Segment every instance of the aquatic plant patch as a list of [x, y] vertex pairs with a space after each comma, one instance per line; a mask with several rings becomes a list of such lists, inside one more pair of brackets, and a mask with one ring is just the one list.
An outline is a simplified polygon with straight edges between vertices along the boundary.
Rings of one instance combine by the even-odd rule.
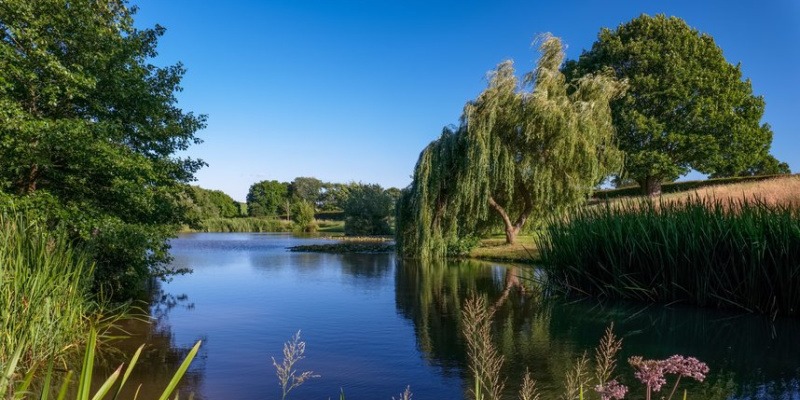
[[718, 201], [693, 197], [680, 202], [663, 201], [632, 201], [577, 209], [567, 218], [554, 221], [539, 240], [540, 257], [550, 283], [567, 291], [592, 296], [622, 298], [656, 302], [682, 302], [712, 307], [735, 308], [751, 312], [790, 315], [800, 315], [800, 210], [790, 205], [772, 204], [757, 200], [736, 200]]

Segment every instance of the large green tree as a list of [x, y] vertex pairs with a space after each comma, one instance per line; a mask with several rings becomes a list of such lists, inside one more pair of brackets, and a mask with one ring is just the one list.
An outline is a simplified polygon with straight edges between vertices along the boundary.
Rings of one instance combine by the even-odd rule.
[[233, 218], [239, 216], [239, 207], [236, 201], [222, 191], [205, 189], [198, 186], [189, 186], [190, 204], [189, 218], [193, 222], [198, 222], [201, 220], [212, 218]]
[[564, 67], [568, 76], [575, 77], [607, 70], [613, 71], [617, 78], [627, 80], [629, 87], [625, 95], [611, 104], [620, 149], [626, 153], [625, 174], [638, 182], [648, 195], [659, 195], [662, 182], [675, 180], [692, 169], [717, 176], [741, 175], [768, 161], [772, 135], [771, 127], [761, 123], [765, 103], [762, 97], [753, 95], [750, 80], [742, 80], [741, 67], [729, 63], [711, 36], [699, 32], [677, 17], [643, 15], [612, 30], [604, 27], [590, 50], [583, 53], [577, 61], [568, 62]]
[[384, 190], [379, 184], [363, 184], [359, 183], [349, 185], [349, 195], [343, 206], [345, 221], [344, 231], [346, 235], [356, 236], [361, 235], [388, 235], [392, 233], [392, 219], [394, 215], [394, 207], [397, 199], [392, 190]]
[[293, 199], [307, 202], [315, 206], [319, 199], [322, 192], [324, 183], [319, 179], [312, 177], [296, 177], [291, 183], [289, 187], [289, 194]]
[[603, 74], [590, 75], [568, 82], [560, 70], [564, 56], [560, 39], [546, 36], [540, 46], [542, 55], [535, 70], [520, 84], [510, 61], [500, 64], [492, 75], [488, 87], [465, 107], [459, 128], [448, 129], [422, 152], [415, 168], [412, 184], [404, 191], [398, 206], [398, 242], [406, 256], [427, 258], [444, 256], [448, 245], [461, 237], [478, 233], [488, 224], [493, 225], [499, 220], [505, 231], [507, 242], [512, 243], [527, 221], [532, 218], [539, 220], [554, 212], [584, 200], [598, 180], [618, 164], [619, 154], [612, 142], [613, 132], [609, 103], [624, 88], [619, 82]]
[[248, 214], [254, 217], [277, 216], [279, 212], [283, 212], [287, 211], [289, 200], [289, 183], [272, 180], [270, 181], [262, 181], [255, 183], [250, 187], [246, 198], [248, 209]]
[[116, 292], [154, 273], [159, 274], [168, 259], [166, 239], [174, 230], [174, 225], [185, 221], [185, 210], [180, 199], [185, 193], [185, 184], [203, 164], [200, 160], [175, 157], [176, 153], [198, 142], [194, 132], [204, 127], [205, 118], [177, 108], [175, 94], [185, 71], [182, 65], [159, 67], [148, 62], [156, 53], [157, 40], [164, 32], [164, 28], [136, 29], [133, 23], [133, 13], [124, 0], [2, 0], [0, 4], [0, 185], [0, 191], [15, 196], [15, 203], [35, 205], [55, 223], [67, 224], [76, 237], [94, 251], [98, 278]]

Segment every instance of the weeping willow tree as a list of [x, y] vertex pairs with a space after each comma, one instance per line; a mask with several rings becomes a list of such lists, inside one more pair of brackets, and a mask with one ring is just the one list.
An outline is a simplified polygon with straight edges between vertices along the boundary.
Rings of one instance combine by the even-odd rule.
[[613, 130], [609, 102], [624, 92], [624, 84], [605, 74], [587, 75], [568, 83], [560, 70], [564, 55], [560, 39], [549, 36], [540, 41], [541, 57], [536, 68], [521, 81], [517, 78], [511, 61], [503, 62], [491, 73], [488, 86], [477, 98], [466, 104], [458, 127], [445, 128], [440, 138], [423, 149], [415, 168], [412, 184], [404, 190], [397, 207], [397, 240], [403, 256], [427, 259], [447, 256], [448, 247], [467, 237], [477, 235], [488, 226], [502, 224], [508, 244], [513, 242], [528, 220], [539, 220], [585, 200], [597, 183], [620, 165], [621, 155], [613, 143]]

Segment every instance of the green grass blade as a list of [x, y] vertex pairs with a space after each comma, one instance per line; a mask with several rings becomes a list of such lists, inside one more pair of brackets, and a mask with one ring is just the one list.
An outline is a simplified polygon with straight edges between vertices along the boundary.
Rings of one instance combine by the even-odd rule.
[[92, 400], [101, 400], [110, 390], [116, 381], [119, 377], [121, 373], [122, 365], [116, 369], [114, 373], [111, 374], [101, 386], [92, 398]]
[[97, 337], [97, 332], [93, 327], [90, 332], [90, 338], [86, 348], [81, 373], [79, 378], [78, 387], [77, 400], [89, 400], [95, 353]]
[[57, 399], [58, 400], [65, 400], [66, 398], [67, 392], [73, 373], [73, 371], [69, 371], [65, 377], [64, 380], [61, 385]]
[[130, 361], [121, 381], [117, 391], [113, 399], [116, 400], [119, 396], [128, 379], [134, 368], [137, 363], [141, 353], [145, 345], [141, 345], [136, 351]]
[[170, 395], [175, 389], [185, 373], [188, 369], [189, 366], [196, 355], [201, 345], [202, 341], [198, 341], [195, 345], [190, 351], [181, 365], [172, 378], [172, 379], [164, 391], [159, 400], [168, 400]]
[[11, 380], [15, 371], [21, 355], [24, 346], [21, 345], [17, 347], [14, 353], [10, 359], [9, 363], [6, 368], [6, 370], [0, 378], [0, 388], [6, 388]]
[[53, 369], [53, 360], [48, 361], [48, 368], [44, 380], [42, 390], [40, 394], [39, 400], [47, 400], [49, 396], [50, 388], [52, 379]]
[[29, 388], [32, 381], [37, 368], [33, 367], [27, 373], [24, 379], [16, 389], [16, 393], [14, 395], [14, 399], [22, 399], [27, 392], [28, 388]]

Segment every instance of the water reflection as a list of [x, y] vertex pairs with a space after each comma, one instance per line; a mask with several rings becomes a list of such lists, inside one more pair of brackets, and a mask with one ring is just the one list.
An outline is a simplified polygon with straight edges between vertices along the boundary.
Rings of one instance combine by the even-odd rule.
[[222, 399], [280, 398], [269, 356], [280, 356], [281, 344], [300, 328], [309, 348], [301, 369], [311, 369], [323, 376], [292, 393], [295, 399], [334, 399], [343, 387], [349, 399], [391, 398], [410, 383], [416, 399], [454, 399], [466, 397], [468, 378], [465, 345], [461, 339], [461, 307], [472, 292], [483, 296], [496, 308], [493, 325], [499, 351], [504, 355], [509, 398], [516, 398], [515, 391], [526, 367], [534, 374], [546, 399], [559, 396], [565, 374], [577, 356], [594, 348], [608, 324], [614, 321], [617, 333], [625, 338], [619, 372], [630, 384], [635, 385], [624, 360], [632, 354], [658, 359], [677, 353], [696, 356], [713, 367], [709, 381], [689, 392], [693, 399], [798, 399], [800, 368], [800, 322], [684, 307], [643, 306], [639, 304], [580, 301], [566, 302], [542, 295], [531, 268], [465, 261], [436, 264], [402, 263], [389, 254], [349, 254], [289, 253], [285, 247], [316, 242], [321, 239], [300, 239], [285, 235], [202, 234], [182, 238], [174, 243], [175, 266], [194, 268], [195, 274], [175, 278], [153, 297], [150, 308], [155, 324], [132, 323], [125, 328], [135, 335], [122, 350], [129, 356], [142, 341], [150, 344], [137, 374], [130, 381], [146, 383], [139, 398], [151, 398], [163, 388], [195, 340], [208, 339], [181, 387], [182, 394], [195, 392], [195, 398]]
[[797, 390], [800, 374], [800, 326], [797, 320], [785, 319], [772, 321], [765, 317], [686, 307], [647, 306], [625, 303], [604, 304], [593, 301], [566, 302], [556, 299], [542, 300], [530, 268], [489, 266], [475, 262], [451, 262], [445, 265], [422, 265], [407, 262], [397, 265], [396, 294], [398, 311], [414, 323], [419, 347], [429, 362], [442, 367], [445, 372], [465, 374], [465, 344], [456, 338], [461, 329], [459, 311], [468, 293], [474, 292], [484, 296], [497, 307], [494, 323], [498, 347], [506, 359], [504, 371], [509, 396], [517, 388], [522, 371], [529, 367], [548, 399], [560, 393], [565, 374], [576, 357], [594, 348], [606, 327], [612, 322], [624, 340], [619, 371], [629, 384], [636, 386], [625, 360], [632, 355], [643, 355], [648, 358], [665, 358], [674, 354], [693, 355], [707, 362], [713, 369], [706, 384], [693, 386], [692, 391], [706, 399], [723, 398], [796, 399], [799, 395]]
[[[144, 344], [145, 346], [126, 386], [121, 393], [120, 398], [134, 398], [138, 390], [138, 399], [158, 399], [192, 347], [175, 344], [168, 318], [169, 313], [175, 308], [192, 309], [194, 305], [185, 294], [175, 295], [164, 292], [161, 288], [161, 282], [155, 281], [148, 304], [151, 317], [150, 321], [143, 319], [131, 319], [121, 322], [121, 333], [127, 337], [113, 342], [113, 351], [101, 353], [94, 375], [94, 386], [98, 387], [121, 363], [127, 363], [138, 347]], [[207, 354], [202, 347], [175, 392], [182, 398], [188, 398], [191, 394], [196, 399], [201, 400], [206, 398], [203, 394], [202, 387]]]

